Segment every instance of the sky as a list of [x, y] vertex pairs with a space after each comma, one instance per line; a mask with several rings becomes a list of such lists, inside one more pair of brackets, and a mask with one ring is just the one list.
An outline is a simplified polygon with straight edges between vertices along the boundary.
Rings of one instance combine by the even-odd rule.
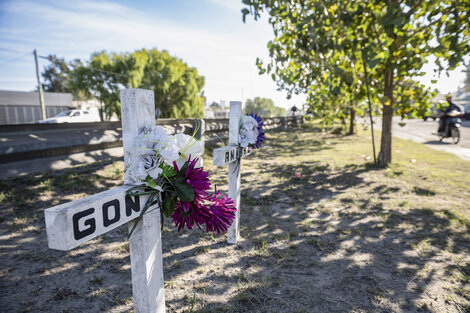
[[[255, 62], [257, 57], [268, 61], [267, 42], [273, 38], [272, 29], [265, 17], [258, 21], [248, 18], [246, 23], [242, 23], [242, 16], [240, 11], [243, 6], [240, 0], [174, 0], [64, 1], [18, 0], [10, 1], [0, 0], [0, 89], [7, 90], [32, 91], [37, 85], [34, 61], [32, 50], [37, 49], [39, 55], [46, 56], [52, 53], [69, 61], [77, 58], [88, 60], [92, 52], [105, 50], [109, 52], [130, 52], [141, 48], [167, 50], [173, 56], [180, 58], [191, 67], [196, 67], [200, 75], [205, 77], [204, 93], [209, 103], [215, 102], [238, 100], [244, 101], [259, 96], [273, 99], [276, 105], [286, 108], [302, 104], [305, 100], [305, 96], [294, 96], [291, 100], [286, 99], [287, 92], [277, 92], [277, 86], [268, 75], [259, 75]], [[431, 63], [424, 68], [427, 74], [420, 78], [421, 82], [444, 93], [455, 91], [465, 77], [462, 67], [450, 73], [449, 77], [442, 73], [440, 79], [434, 76]], [[40, 70], [49, 64], [47, 60], [40, 59]], [[430, 83], [433, 79], [438, 79], [437, 85]]]

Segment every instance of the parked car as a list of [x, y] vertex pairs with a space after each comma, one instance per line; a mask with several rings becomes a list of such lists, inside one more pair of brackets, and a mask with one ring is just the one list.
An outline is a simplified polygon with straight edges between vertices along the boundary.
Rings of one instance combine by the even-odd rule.
[[69, 123], [92, 122], [101, 122], [98, 112], [83, 110], [73, 109], [75, 110], [68, 110], [60, 112], [56, 116], [48, 118], [44, 120], [39, 121], [39, 123]]

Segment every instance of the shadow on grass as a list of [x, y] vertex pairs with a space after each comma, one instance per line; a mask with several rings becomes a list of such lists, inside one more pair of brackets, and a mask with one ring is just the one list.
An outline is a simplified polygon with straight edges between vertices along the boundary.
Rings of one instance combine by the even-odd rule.
[[435, 145], [453, 145], [453, 143], [449, 142], [441, 141], [437, 140], [434, 140], [430, 141], [424, 142], [424, 144]]
[[[432, 308], [421, 302], [427, 288], [442, 277], [437, 272], [442, 269], [456, 280], [464, 295], [469, 275], [469, 263], [453, 264], [439, 258], [440, 253], [469, 254], [469, 224], [466, 219], [445, 208], [433, 210], [416, 203], [405, 210], [387, 205], [387, 200], [407, 192], [427, 199], [436, 195], [431, 190], [417, 186], [413, 189], [403, 184], [393, 185], [388, 181], [374, 181], [374, 176], [383, 175], [382, 170], [370, 164], [348, 164], [340, 169], [315, 161], [277, 164], [250, 157], [244, 165], [241, 216], [241, 239], [238, 245], [227, 245], [224, 236], [213, 236], [200, 231], [185, 231], [178, 233], [167, 218], [162, 236], [164, 257], [165, 287], [169, 312], [386, 312], [432, 312]], [[65, 193], [97, 193], [90, 186], [103, 190], [119, 183], [122, 171], [111, 169], [106, 175], [92, 170], [78, 173], [66, 172], [60, 177], [50, 176], [13, 183], [2, 182], [1, 189], [5, 197], [0, 204], [2, 229], [0, 234], [2, 273], [0, 294], [5, 310], [47, 312], [64, 310], [69, 312], [126, 311], [132, 307], [132, 293], [126, 230], [122, 227], [68, 252], [52, 251], [47, 248], [42, 209], [50, 206]], [[331, 148], [334, 143], [327, 145], [325, 137], [312, 140], [298, 138], [295, 131], [290, 131], [267, 143], [264, 154], [292, 158]], [[39, 200], [42, 193], [49, 194], [49, 200]]]

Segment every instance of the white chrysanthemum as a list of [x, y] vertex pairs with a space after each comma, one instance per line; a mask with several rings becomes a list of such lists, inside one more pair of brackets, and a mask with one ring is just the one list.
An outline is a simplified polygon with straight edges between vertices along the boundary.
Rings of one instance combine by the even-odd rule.
[[144, 182], [148, 175], [153, 179], [157, 178], [162, 172], [160, 166], [163, 161], [162, 157], [156, 156], [151, 150], [150, 153], [144, 154], [139, 155], [137, 158], [126, 172], [127, 177], [133, 182], [136, 183]]
[[252, 117], [247, 115], [243, 115], [241, 119], [241, 125], [239, 137], [239, 142], [241, 147], [246, 147], [250, 145], [251, 144], [255, 144], [257, 140], [258, 134], [259, 134], [257, 126], [258, 126], [258, 122]]
[[153, 178], [157, 178], [162, 171], [159, 167], [163, 162], [170, 165], [179, 158], [179, 153], [175, 137], [169, 134], [166, 129], [160, 126], [154, 126], [148, 129], [144, 129], [138, 133], [134, 140], [134, 145], [130, 156], [132, 161], [130, 167], [126, 172], [126, 175], [132, 182], [137, 183], [145, 181], [148, 174]]
[[204, 152], [204, 142], [196, 139], [193, 137], [185, 134], [179, 133], [174, 136], [176, 140], [175, 143], [180, 153], [180, 157], [176, 161], [178, 168], [181, 168], [188, 159], [190, 155], [193, 160], [195, 157], [199, 158], [197, 164], [196, 162], [196, 167], [202, 167], [203, 165], [202, 156]]
[[135, 139], [135, 149], [141, 151], [137, 154], [145, 154], [152, 151], [162, 157], [164, 162], [170, 165], [177, 159], [179, 158], [178, 148], [175, 143], [175, 137], [169, 134], [166, 129], [160, 126], [154, 126], [149, 129], [145, 129], [138, 134]]

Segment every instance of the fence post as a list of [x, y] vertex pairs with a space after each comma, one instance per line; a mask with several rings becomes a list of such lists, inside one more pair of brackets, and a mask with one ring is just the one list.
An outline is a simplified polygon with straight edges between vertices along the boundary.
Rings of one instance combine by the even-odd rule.
[[281, 120], [281, 130], [286, 130], [286, 117], [284, 116], [280, 118]]
[[195, 136], [195, 138], [199, 140], [203, 140], [204, 139], [205, 127], [205, 123], [204, 119], [194, 119], [190, 122], [192, 122], [193, 132]]

